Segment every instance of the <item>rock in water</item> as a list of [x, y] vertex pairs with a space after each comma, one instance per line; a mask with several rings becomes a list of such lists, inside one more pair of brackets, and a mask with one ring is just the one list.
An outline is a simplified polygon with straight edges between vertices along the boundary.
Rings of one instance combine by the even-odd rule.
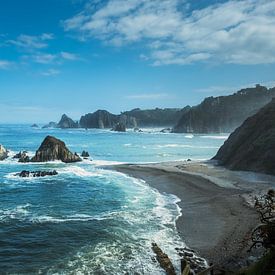
[[81, 156], [81, 157], [86, 158], [88, 158], [90, 156], [88, 152], [84, 150], [83, 149]]
[[36, 124], [31, 125], [32, 128], [38, 128], [40, 127]]
[[126, 128], [125, 124], [122, 123], [120, 122], [116, 124], [112, 130], [113, 131], [122, 132], [126, 132]]
[[81, 161], [81, 158], [75, 153], [70, 152], [68, 148], [66, 146], [64, 142], [52, 136], [47, 136], [44, 140], [39, 148], [36, 152], [35, 156], [31, 159], [31, 162], [45, 162], [49, 161], [60, 160], [63, 162], [68, 163]]
[[79, 127], [78, 122], [76, 122], [74, 121], [65, 114], [63, 114], [61, 118], [61, 119], [57, 125], [58, 128], [66, 129], [67, 128], [77, 128]]
[[56, 170], [50, 171], [30, 171], [32, 172], [24, 170], [19, 173], [16, 173], [15, 176], [24, 177], [40, 177], [51, 176], [58, 175], [58, 172]]
[[57, 128], [57, 123], [55, 122], [51, 122], [53, 121], [50, 122], [42, 127], [43, 129], [52, 128]]
[[6, 159], [8, 156], [8, 152], [1, 144], [0, 146], [0, 161]]
[[26, 151], [23, 151], [22, 154], [20, 151], [19, 155], [21, 153], [21, 154], [18, 161], [19, 162], [23, 163], [30, 162], [30, 160], [29, 156], [28, 156]]
[[250, 117], [238, 128], [230, 135], [213, 159], [217, 159], [220, 164], [234, 170], [243, 170], [266, 173], [275, 175], [275, 99], [274, 99], [254, 115]]

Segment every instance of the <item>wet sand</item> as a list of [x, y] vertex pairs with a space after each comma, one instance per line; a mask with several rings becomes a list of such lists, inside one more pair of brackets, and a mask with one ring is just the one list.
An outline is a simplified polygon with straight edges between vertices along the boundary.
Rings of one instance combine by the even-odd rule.
[[151, 186], [159, 191], [175, 195], [181, 200], [178, 204], [182, 211], [182, 215], [177, 221], [176, 225], [179, 233], [185, 242], [187, 246], [193, 249], [201, 256], [218, 266], [230, 270], [234, 270], [246, 264], [247, 260], [251, 254], [246, 253], [250, 243], [250, 233], [254, 227], [258, 224], [258, 214], [248, 203], [252, 204], [254, 196], [265, 192], [273, 186], [274, 189], [274, 177], [250, 173], [233, 172], [223, 168], [214, 165], [208, 162], [169, 162], [165, 163], [136, 165], [132, 164], [115, 165], [106, 168], [115, 170], [146, 181]]

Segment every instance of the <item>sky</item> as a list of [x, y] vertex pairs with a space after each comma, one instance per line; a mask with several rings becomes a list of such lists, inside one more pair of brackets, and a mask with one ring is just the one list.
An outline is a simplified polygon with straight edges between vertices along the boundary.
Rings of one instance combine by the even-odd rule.
[[106, 109], [113, 113], [117, 113], [135, 108], [180, 107], [199, 104], [205, 97], [231, 94], [244, 87], [251, 87], [258, 83], [271, 87], [275, 85], [275, 0], [113, 0], [10, 0], [0, 2], [0, 123], [44, 123], [50, 121], [57, 121], [64, 112], [74, 119], [79, 119], [81, 115], [100, 109]]

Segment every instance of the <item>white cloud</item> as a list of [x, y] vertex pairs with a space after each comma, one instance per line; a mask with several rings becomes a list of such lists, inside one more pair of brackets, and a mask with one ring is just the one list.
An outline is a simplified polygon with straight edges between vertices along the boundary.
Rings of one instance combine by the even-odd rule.
[[150, 55], [146, 54], [152, 61], [153, 65], [178, 64], [188, 64], [201, 61], [206, 62], [244, 64], [258, 64], [275, 63], [275, 0], [230, 0], [217, 4], [213, 4], [201, 9], [189, 10], [191, 0], [110, 0], [106, 2], [98, 1], [94, 5], [92, 0], [85, 7], [82, 12], [63, 22], [65, 31], [74, 31], [84, 38], [96, 38], [115, 46], [122, 46], [129, 43], [144, 42], [148, 49]]
[[158, 94], [141, 94], [129, 95], [126, 97], [127, 99], [144, 100], [161, 99], [167, 98], [168, 96], [169, 95], [164, 93], [160, 93]]
[[3, 70], [9, 69], [13, 66], [13, 62], [12, 62], [5, 60], [0, 60], [0, 69], [5, 69]]
[[22, 34], [18, 36], [16, 40], [8, 40], [7, 42], [25, 50], [30, 51], [37, 49], [40, 49], [45, 48], [48, 46], [47, 42], [48, 40], [52, 40], [54, 38], [53, 34], [47, 33], [43, 33], [43, 34], [36, 36]]
[[63, 50], [60, 54], [61, 58], [65, 59], [66, 60], [72, 60], [72, 61], [74, 60], [78, 60], [79, 58], [76, 54], [68, 52], [63, 52]]
[[54, 69], [50, 69], [46, 71], [41, 73], [41, 75], [46, 76], [55, 76], [61, 73], [59, 72], [61, 71]]
[[38, 53], [40, 54], [36, 54], [32, 56], [33, 61], [37, 63], [44, 64], [50, 64], [54, 62], [56, 60], [57, 56], [53, 54], [48, 54]]

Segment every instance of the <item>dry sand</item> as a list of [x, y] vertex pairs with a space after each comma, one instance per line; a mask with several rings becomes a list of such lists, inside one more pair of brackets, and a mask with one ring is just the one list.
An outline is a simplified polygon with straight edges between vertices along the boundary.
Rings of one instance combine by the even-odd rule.
[[247, 252], [249, 246], [250, 234], [252, 230], [258, 223], [258, 215], [253, 208], [248, 203], [252, 204], [254, 196], [264, 193], [272, 187], [275, 188], [275, 177], [252, 173], [240, 172], [234, 172], [217, 166], [210, 162], [165, 162], [167, 163], [147, 164], [126, 164], [107, 167], [115, 170], [146, 181], [151, 186], [162, 192], [173, 194], [182, 199], [178, 204], [182, 210], [182, 215], [177, 221], [177, 229], [187, 246], [195, 250], [198, 254], [216, 265], [230, 270], [234, 270], [246, 264], [250, 256]]

